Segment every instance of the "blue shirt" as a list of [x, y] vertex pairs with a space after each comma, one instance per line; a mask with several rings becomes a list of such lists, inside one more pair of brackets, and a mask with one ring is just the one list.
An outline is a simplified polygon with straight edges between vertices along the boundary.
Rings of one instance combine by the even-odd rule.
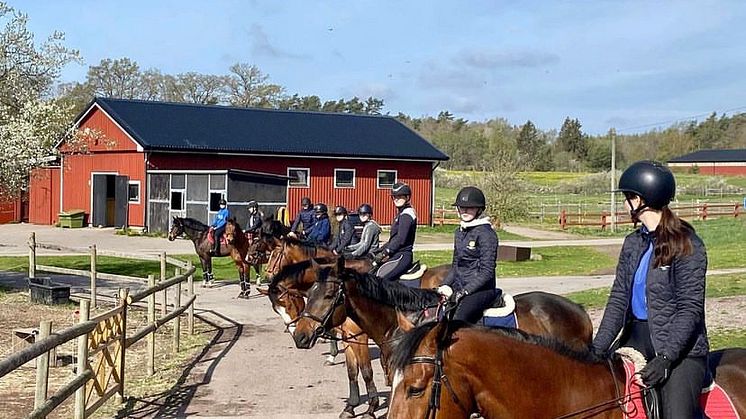
[[648, 319], [646, 288], [647, 276], [651, 258], [653, 254], [654, 246], [654, 241], [650, 238], [648, 248], [643, 255], [638, 266], [634, 276], [631, 305], [633, 314], [637, 319], [644, 320]]
[[216, 230], [225, 226], [227, 222], [227, 220], [230, 216], [230, 214], [227, 208], [223, 208], [218, 211], [218, 212], [215, 217], [212, 225]]

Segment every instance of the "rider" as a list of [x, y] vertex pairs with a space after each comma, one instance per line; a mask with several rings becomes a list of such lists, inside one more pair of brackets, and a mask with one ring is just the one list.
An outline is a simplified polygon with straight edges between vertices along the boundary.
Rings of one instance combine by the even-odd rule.
[[306, 231], [306, 238], [310, 241], [319, 244], [328, 244], [331, 234], [331, 226], [328, 217], [328, 207], [323, 203], [318, 203], [313, 208], [315, 218], [315, 222], [310, 229], [311, 230]]
[[377, 249], [379, 245], [379, 237], [381, 230], [380, 226], [372, 219], [373, 211], [372, 205], [366, 204], [360, 205], [357, 212], [363, 226], [361, 236], [359, 242], [346, 247], [345, 252], [349, 252], [351, 257], [356, 258], [366, 255], [372, 251]]
[[[376, 274], [380, 278], [388, 280], [396, 280], [411, 266], [413, 259], [413, 247], [415, 239], [417, 225], [416, 220], [416, 212], [410, 203], [412, 192], [408, 184], [397, 182], [392, 186], [391, 197], [398, 212], [391, 225], [390, 236], [389, 240], [375, 257], [375, 263], [380, 266]], [[385, 258], [389, 258], [386, 262], [382, 263]]]
[[333, 240], [331, 246], [331, 248], [335, 254], [341, 254], [345, 248], [347, 246], [351, 243], [354, 231], [354, 227], [348, 216], [348, 210], [343, 206], [336, 206], [333, 212], [338, 223], [338, 231]]
[[709, 346], [705, 324], [705, 278], [707, 263], [705, 246], [690, 224], [678, 218], [668, 206], [675, 193], [675, 179], [670, 170], [659, 162], [641, 161], [631, 165], [620, 177], [618, 191], [624, 193], [627, 208], [633, 220], [641, 222], [642, 226], [625, 238], [605, 312], [592, 346], [595, 353], [602, 356], [619, 346], [630, 346], [641, 352], [648, 361], [640, 373], [643, 383], [660, 389], [663, 418], [702, 418], [698, 397], [706, 376]]
[[454, 251], [451, 269], [438, 290], [442, 294], [448, 297], [453, 301], [460, 302], [454, 314], [454, 319], [474, 323], [481, 319], [483, 310], [491, 305], [496, 296], [496, 280], [495, 276], [498, 242], [498, 238], [490, 222], [489, 217], [483, 215], [486, 205], [486, 200], [482, 191], [476, 187], [471, 186], [460, 189], [453, 205], [457, 207], [460, 218], [460, 226], [456, 231], [454, 237]]
[[247, 205], [249, 215], [245, 232], [249, 234], [253, 243], [253, 239], [260, 232], [262, 225], [262, 218], [260, 213], [258, 209], [258, 203], [252, 199]]
[[217, 213], [214, 219], [212, 224], [213, 232], [213, 237], [214, 241], [213, 246], [211, 253], [216, 256], [220, 254], [220, 240], [224, 232], [227, 221], [230, 217], [230, 213], [227, 207], [227, 203], [225, 199], [221, 198], [219, 204], [220, 209]]
[[297, 214], [295, 219], [292, 224], [290, 229], [291, 233], [297, 233], [301, 230], [298, 228], [302, 226], [302, 231], [307, 235], [313, 226], [316, 221], [310, 198], [304, 197], [301, 201], [301, 211]]

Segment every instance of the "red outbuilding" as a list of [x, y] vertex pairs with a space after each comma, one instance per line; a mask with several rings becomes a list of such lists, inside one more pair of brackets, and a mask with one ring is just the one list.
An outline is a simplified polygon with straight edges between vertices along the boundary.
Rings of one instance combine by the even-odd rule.
[[84, 210], [90, 225], [144, 227], [152, 231], [166, 231], [172, 216], [188, 216], [209, 223], [218, 208], [218, 200], [225, 198], [231, 211], [243, 223], [248, 201], [257, 200], [265, 214], [285, 205], [295, 215], [303, 196], [331, 206], [343, 205], [352, 210], [364, 202], [374, 206], [375, 218], [386, 225], [394, 217], [394, 208], [389, 196], [390, 186], [396, 182], [407, 182], [413, 189], [412, 202], [421, 225], [432, 221], [434, 191], [433, 172], [438, 163], [449, 158], [416, 133], [393, 117], [277, 110], [96, 98], [75, 121], [77, 128], [91, 128], [101, 134], [91, 140], [85, 153], [73, 152], [63, 143], [58, 146], [61, 153], [60, 169], [42, 169], [32, 179], [30, 196], [32, 204], [31, 222], [54, 223], [59, 211]]
[[703, 174], [712, 175], [737, 175], [746, 176], [746, 149], [717, 149], [715, 150], [701, 150], [678, 157], [672, 159], [668, 161], [668, 165], [673, 168], [683, 168]]

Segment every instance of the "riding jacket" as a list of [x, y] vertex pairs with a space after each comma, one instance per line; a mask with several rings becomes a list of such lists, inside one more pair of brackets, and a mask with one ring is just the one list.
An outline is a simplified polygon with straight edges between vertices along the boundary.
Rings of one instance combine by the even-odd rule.
[[348, 246], [351, 242], [353, 237], [354, 229], [353, 225], [349, 218], [345, 217], [339, 224], [339, 228], [338, 232], [335, 236], [330, 247], [334, 250], [339, 254], [343, 252], [346, 246]]
[[467, 223], [462, 221], [454, 236], [454, 249], [452, 267], [442, 284], [448, 285], [455, 291], [466, 290], [469, 295], [479, 291], [495, 289], [496, 285], [496, 278], [495, 274], [498, 244], [498, 237], [490, 222], [489, 216], [473, 220]]
[[306, 238], [311, 241], [321, 244], [328, 244], [331, 234], [331, 226], [329, 221], [328, 216], [324, 215], [322, 217], [316, 220], [315, 224], [311, 225], [310, 230], [304, 230], [306, 234]]
[[212, 226], [215, 229], [221, 229], [226, 225], [227, 221], [230, 216], [230, 211], [226, 208], [221, 208], [217, 213], [213, 221]]
[[358, 243], [347, 246], [345, 250], [351, 253], [351, 257], [360, 257], [366, 255], [379, 247], [379, 236], [381, 232], [381, 228], [374, 220], [370, 220], [364, 223], [360, 240]]
[[415, 239], [417, 226], [416, 221], [416, 213], [409, 203], [398, 209], [398, 213], [391, 225], [391, 232], [389, 240], [384, 246], [383, 251], [390, 256], [403, 251], [408, 252], [412, 252]]
[[250, 214], [247, 222], [247, 226], [245, 232], [250, 233], [254, 233], [259, 232], [262, 226], [262, 218], [260, 212], [255, 212], [257, 213]]
[[301, 210], [297, 215], [291, 226], [291, 232], [299, 232], [298, 227], [302, 224], [303, 231], [307, 233], [313, 226], [316, 222], [315, 214], [312, 208], [305, 210], [301, 209]]
[[[692, 229], [688, 229], [692, 245], [692, 254], [685, 256], [675, 257], [670, 265], [655, 267], [653, 261], [649, 264], [645, 288], [648, 322], [653, 347], [657, 355], [664, 355], [674, 362], [683, 357], [705, 356], [709, 350], [704, 311], [705, 287], [705, 277], [707, 266], [707, 258], [705, 245]], [[631, 304], [634, 276], [639, 264], [650, 243], [652, 233], [646, 233], [640, 228], [626, 237], [621, 251], [615, 278], [603, 318], [593, 343], [593, 348], [607, 352], [621, 331], [625, 330], [633, 318]]]

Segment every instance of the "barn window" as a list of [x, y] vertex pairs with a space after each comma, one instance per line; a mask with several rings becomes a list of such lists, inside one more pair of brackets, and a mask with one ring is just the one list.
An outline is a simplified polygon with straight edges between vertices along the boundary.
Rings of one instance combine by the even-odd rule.
[[289, 186], [294, 187], [310, 187], [310, 169], [306, 168], [288, 168]]
[[171, 191], [171, 198], [170, 209], [174, 211], [179, 211], [184, 210], [184, 195], [183, 191]]
[[334, 169], [334, 188], [355, 188], [355, 169]]
[[392, 187], [396, 183], [397, 179], [397, 170], [377, 170], [377, 187], [380, 189], [387, 189]]
[[128, 181], [128, 200], [130, 203], [139, 204], [140, 202], [140, 181]]
[[209, 202], [209, 210], [212, 212], [216, 212], [220, 210], [220, 200], [223, 199], [223, 194], [218, 192], [212, 192], [210, 193]]

